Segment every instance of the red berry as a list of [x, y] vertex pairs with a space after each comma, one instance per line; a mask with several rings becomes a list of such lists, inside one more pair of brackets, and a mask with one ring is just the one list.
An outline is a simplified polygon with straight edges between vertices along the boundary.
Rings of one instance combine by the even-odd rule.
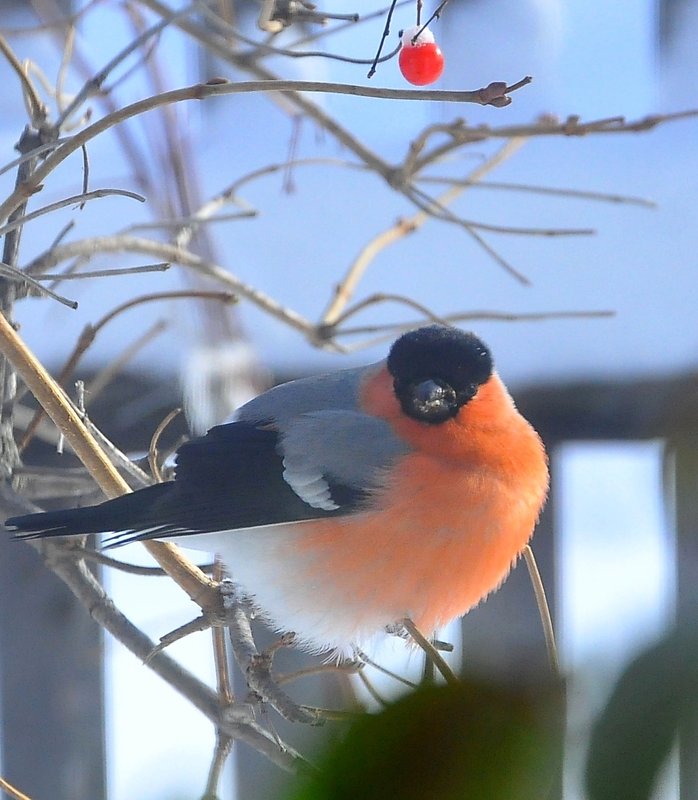
[[402, 74], [407, 81], [415, 85], [426, 85], [434, 82], [441, 76], [444, 66], [444, 58], [441, 50], [435, 42], [433, 34], [427, 29], [421, 30], [417, 27], [406, 30], [401, 35], [402, 46], [399, 55], [399, 66]]

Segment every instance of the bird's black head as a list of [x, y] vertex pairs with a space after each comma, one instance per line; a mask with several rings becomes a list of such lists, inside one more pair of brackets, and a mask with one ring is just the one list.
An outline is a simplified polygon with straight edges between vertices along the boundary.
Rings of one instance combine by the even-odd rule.
[[484, 384], [492, 374], [493, 366], [491, 355], [485, 344], [474, 335], [441, 325], [431, 325], [405, 334], [394, 343], [388, 356], [387, 367], [393, 378], [394, 391], [405, 414], [418, 421], [433, 424], [441, 423], [457, 415], [460, 408], [475, 396], [480, 385]]

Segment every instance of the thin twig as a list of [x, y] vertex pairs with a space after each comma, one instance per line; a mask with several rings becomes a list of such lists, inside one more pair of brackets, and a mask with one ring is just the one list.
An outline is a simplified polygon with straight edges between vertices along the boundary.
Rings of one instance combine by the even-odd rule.
[[344, 31], [349, 27], [354, 28], [361, 23], [365, 23], [374, 19], [383, 19], [393, 4], [396, 9], [412, 4], [415, 0], [401, 0], [400, 2], [394, 3], [367, 14], [360, 16], [358, 20], [353, 20], [331, 27], [327, 27], [314, 33], [305, 35], [293, 42], [290, 46], [294, 48], [332, 35]]
[[200, 216], [194, 215], [163, 220], [156, 220], [151, 222], [135, 223], [124, 229], [124, 233], [142, 230], [165, 229], [175, 229], [203, 224], [214, 223], [253, 218], [257, 216], [258, 212], [252, 209], [226, 214], [222, 214], [214, 216]]
[[76, 27], [72, 24], [68, 24], [65, 29], [65, 40], [61, 56], [61, 62], [57, 74], [55, 90], [55, 96], [59, 111], [63, 111], [63, 105], [62, 100], [64, 93], [65, 80], [67, 75], [74, 50]]
[[26, 100], [28, 107], [30, 119], [33, 127], [38, 130], [45, 123], [47, 116], [47, 109], [45, 105], [41, 100], [34, 86], [28, 77], [24, 68], [5, 38], [0, 33], [0, 51], [5, 57], [15, 72], [21, 84], [24, 96]]
[[167, 329], [169, 321], [160, 319], [153, 323], [134, 340], [127, 345], [122, 352], [99, 371], [90, 382], [88, 389], [90, 396], [90, 400], [92, 404], [131, 360], [145, 347]]
[[151, 438], [148, 450], [148, 460], [151, 472], [155, 478], [156, 482], [162, 482], [163, 478], [158, 459], [158, 446], [159, 440], [164, 431], [175, 418], [182, 413], [182, 408], [174, 408], [163, 418], [156, 428]]
[[393, 0], [387, 13], [384, 27], [378, 47], [370, 68], [367, 74], [367, 78], [372, 78], [376, 71], [376, 65], [380, 62], [382, 49], [386, 41], [390, 34], [390, 26], [396, 5], [396, 0]]
[[170, 262], [159, 262], [157, 263], [140, 265], [133, 267], [126, 267], [74, 273], [55, 273], [35, 274], [31, 277], [36, 281], [45, 280], [52, 280], [58, 282], [69, 280], [92, 279], [106, 277], [118, 277], [144, 273], [163, 272], [168, 270], [172, 267]]
[[485, 241], [480, 233], [467, 222], [451, 212], [436, 200], [428, 197], [424, 200], [420, 197], [422, 193], [415, 188], [408, 189], [406, 193], [415, 205], [433, 218], [452, 223], [465, 230], [486, 253], [500, 266], [508, 273], [523, 285], [530, 285], [530, 280], [510, 263], [489, 244]]
[[100, 189], [65, 198], [38, 209], [12, 221], [0, 227], [0, 236], [4, 235], [8, 232], [22, 226], [31, 221], [37, 218], [68, 206], [76, 204], [84, 205], [87, 201], [104, 197], [115, 196], [121, 196], [136, 200], [140, 202], [145, 202], [145, 197], [134, 192], [118, 189]]
[[[389, 245], [420, 228], [431, 217], [427, 211], [420, 211], [410, 217], [401, 220], [372, 239], [362, 250], [359, 255], [350, 266], [344, 277], [339, 283], [330, 302], [321, 319], [318, 327], [334, 326], [348, 304], [365, 272], [379, 253]], [[468, 180], [474, 182], [478, 181], [514, 154], [525, 143], [521, 137], [505, 143], [496, 153], [470, 173]], [[467, 187], [456, 187], [452, 186], [437, 199], [443, 205], [453, 202]]]
[[303, 668], [287, 673], [280, 675], [275, 675], [276, 682], [281, 685], [293, 682], [300, 679], [329, 673], [333, 674], [339, 672], [351, 674], [355, 674], [361, 670], [363, 664], [353, 661], [333, 663], [323, 663]]
[[443, 657], [439, 652], [417, 627], [412, 620], [408, 618], [404, 618], [400, 622], [408, 632], [415, 642], [424, 652], [426, 656], [438, 670], [447, 682], [452, 685], [458, 684], [459, 680]]
[[377, 690], [366, 674], [362, 671], [358, 673], [359, 679], [370, 696], [378, 705], [384, 708], [388, 707], [388, 702]]
[[138, 306], [148, 303], [181, 299], [202, 299], [215, 300], [225, 304], [235, 303], [236, 298], [228, 292], [193, 290], [176, 290], [172, 291], [145, 294], [120, 304], [105, 315], [92, 327], [93, 338], [102, 328], [121, 314]]
[[236, 713], [230, 713], [230, 708], [222, 708], [215, 692], [164, 653], [157, 653], [148, 659], [154, 648], [154, 643], [115, 608], [113, 603], [102, 587], [81, 560], [76, 561], [74, 557], [66, 558], [63, 550], [57, 543], [45, 540], [37, 545], [53, 570], [89, 610], [94, 620], [143, 661], [157, 674], [200, 711], [222, 732], [253, 747], [283, 769], [293, 772], [305, 763], [301, 756], [290, 746], [281, 742], [262, 728], [249, 713], [245, 714], [243, 709], [238, 709]]
[[223, 769], [230, 753], [234, 742], [233, 738], [226, 734], [218, 732], [216, 739], [216, 743], [203, 796], [201, 800], [218, 800], [219, 796], [218, 791]]
[[527, 544], [523, 550], [523, 554], [532, 585], [544, 634], [547, 652], [551, 669], [555, 676], [560, 676], [560, 666], [551, 614], [542, 580], [532, 548]]
[[65, 244], [51, 251], [46, 251], [24, 268], [27, 272], [52, 266], [75, 256], [83, 256], [92, 257], [98, 253], [113, 252], [136, 252], [181, 264], [217, 281], [249, 300], [272, 316], [307, 335], [314, 329], [312, 323], [297, 313], [281, 305], [271, 297], [241, 281], [224, 268], [193, 253], [170, 244], [143, 238], [123, 236], [98, 237]]
[[413, 682], [386, 668], [371, 658], [364, 652], [360, 650], [357, 650], [357, 655], [361, 660], [361, 661], [394, 680], [412, 689], [416, 689], [418, 685]]
[[382, 63], [394, 57], [399, 51], [399, 45], [390, 53], [380, 58], [376, 62], [374, 57], [368, 59], [350, 57], [343, 54], [336, 54], [321, 50], [310, 51], [297, 49], [297, 44], [290, 48], [278, 48], [243, 35], [239, 30], [232, 30], [229, 24], [221, 21], [219, 16], [211, 9], [204, 5], [199, 5], [202, 15], [223, 33], [234, 37], [237, 41], [250, 46], [254, 50], [241, 54], [241, 57], [257, 60], [269, 56], [281, 56], [294, 59], [303, 58], [324, 58], [357, 65]]
[[[449, 1], [450, 0], [442, 0], [442, 1], [427, 20], [422, 26], [415, 36], [415, 39], [426, 29], [433, 20], [439, 18], [442, 11]], [[418, 26], [420, 23], [418, 19]]]
[[6, 279], [30, 286], [40, 295], [49, 297], [74, 310], [78, 307], [77, 301], [71, 300], [62, 295], [58, 294], [51, 289], [40, 284], [34, 277], [27, 274], [17, 268], [0, 261], [0, 274]]
[[160, 567], [145, 566], [133, 564], [116, 559], [107, 555], [101, 551], [95, 550], [85, 550], [82, 556], [85, 560], [95, 562], [107, 567], [112, 568], [125, 573], [145, 577], [169, 577], [167, 573]]
[[[424, 305], [407, 296], [400, 295], [392, 293], [376, 293], [348, 308], [339, 316], [332, 327], [332, 335], [337, 335], [337, 329], [340, 325], [353, 316], [368, 307], [372, 305], [388, 302], [393, 302], [410, 307], [421, 313], [425, 319], [437, 324], [447, 325], [445, 318], [441, 317]], [[346, 334], [346, 331], [342, 330], [341, 333]]]
[[98, 135], [128, 119], [159, 107], [194, 100], [201, 100], [214, 97], [247, 93], [302, 93], [306, 92], [335, 94], [377, 98], [388, 100], [437, 101], [485, 105], [492, 104], [491, 94], [486, 89], [463, 91], [392, 89], [312, 81], [266, 80], [232, 83], [215, 79], [210, 82], [168, 91], [144, 99], [123, 107], [95, 122], [77, 133], [53, 151], [21, 187], [17, 188], [0, 206], [0, 219], [5, 218], [27, 197], [34, 193], [52, 171], [71, 154]]
[[161, 636], [158, 642], [153, 648], [147, 656], [146, 663], [155, 655], [190, 635], [208, 630], [216, 624], [221, 624], [218, 621], [220, 617], [207, 614], [202, 614], [197, 617], [192, 619]]
[[284, 693], [271, 676], [271, 662], [269, 657], [259, 652], [252, 636], [247, 607], [237, 597], [237, 590], [230, 581], [224, 580], [221, 585], [226, 613], [225, 618], [232, 647], [235, 658], [247, 681], [250, 690], [264, 702], [268, 703], [286, 719], [293, 722], [316, 724], [319, 720], [315, 713], [305, 710]]
[[478, 230], [495, 233], [517, 235], [553, 237], [591, 235], [596, 233], [595, 229], [585, 228], [547, 228], [519, 227], [507, 225], [498, 225], [471, 220], [459, 217], [447, 210], [439, 200], [430, 196], [416, 187], [412, 190], [427, 209], [431, 209], [431, 213], [435, 218], [450, 222], [454, 222], [470, 230]]
[[[99, 447], [71, 402], [34, 355], [27, 347], [4, 316], [0, 314], [0, 350], [11, 362], [28, 387], [51, 418], [100, 487], [109, 498], [131, 491], [128, 486]], [[146, 548], [156, 560], [192, 599], [203, 607], [218, 607], [218, 597], [213, 582], [188, 560], [181, 553], [174, 544], [162, 542], [145, 542]]]
[[470, 179], [459, 180], [454, 178], [433, 176], [418, 176], [415, 180], [420, 183], [444, 184], [474, 188], [511, 191], [532, 194], [547, 195], [622, 204], [636, 205], [652, 209], [657, 207], [657, 202], [641, 197], [567, 188], [546, 187], [533, 184], [525, 184], [497, 181], [474, 181]]
[[30, 797], [19, 790], [7, 781], [0, 776], [0, 789], [4, 792], [10, 797], [14, 800], [31, 800]]
[[[268, 165], [254, 170], [237, 179], [231, 184], [206, 201], [189, 219], [191, 223], [185, 226], [178, 234], [176, 244], [181, 248], [187, 247], [193, 236], [197, 223], [213, 219], [213, 214], [220, 208], [227, 204], [234, 203], [241, 205], [245, 203], [236, 196], [241, 187], [257, 179], [279, 172], [285, 172], [292, 167], [316, 165], [329, 165], [344, 166], [364, 170], [366, 166], [359, 164], [354, 164], [334, 158], [314, 157], [316, 158], [295, 159]], [[258, 215], [256, 209], [251, 208], [241, 213], [252, 215]], [[135, 229], [139, 226], [132, 226], [124, 232]]]
[[[215, 299], [225, 303], [234, 301], [234, 297], [228, 293], [199, 291], [173, 291], [144, 295], [119, 305], [103, 317], [94, 325], [88, 324], [83, 330], [72, 352], [66, 361], [57, 378], [58, 384], [64, 386], [72, 375], [80, 360], [95, 340], [99, 332], [110, 322], [122, 313], [139, 305], [156, 301], [178, 299]], [[32, 439], [36, 427], [43, 417], [44, 409], [40, 408], [36, 411], [34, 419], [27, 429], [19, 445], [20, 452], [24, 451]]]
[[91, 96], [99, 92], [106, 78], [130, 55], [137, 50], [149, 39], [156, 36], [166, 27], [179, 17], [190, 14], [197, 4], [193, 4], [178, 12], [171, 18], [162, 20], [135, 38], [112, 59], [95, 75], [88, 81], [84, 85], [58, 117], [55, 123], [55, 128], [60, 129], [68, 118]]
[[88, 416], [84, 416], [83, 421], [90, 433], [98, 443], [102, 450], [105, 451], [110, 460], [119, 470], [130, 478], [132, 485], [136, 488], [141, 488], [152, 484], [152, 478], [126, 455], [92, 423]]
[[60, 145], [68, 141], [68, 137], [60, 138], [38, 145], [31, 150], [24, 153], [6, 164], [0, 168], [0, 175], [13, 170], [26, 161], [31, 160], [51, 150], [55, 149]]
[[[438, 319], [446, 324], [451, 325], [463, 322], [490, 321], [517, 322], [521, 321], [530, 322], [547, 321], [555, 319], [603, 319], [615, 316], [615, 312], [611, 310], [579, 310], [543, 312], [523, 312], [519, 313], [484, 310], [472, 310], [474, 311], [439, 315]], [[333, 329], [331, 334], [336, 337], [372, 334], [384, 332], [381, 336], [367, 343], [361, 344], [358, 349], [363, 349], [392, 339], [403, 332], [414, 329], [424, 324], [424, 318], [399, 323], [381, 324], [374, 324], [349, 328]], [[373, 295], [376, 300], [383, 297], [388, 301], [394, 298], [389, 295]], [[426, 318], [431, 320], [431, 315]], [[358, 304], [354, 308], [358, 310]]]
[[76, 220], [72, 219], [61, 228], [59, 232], [55, 236], [53, 240], [49, 249], [58, 246], [65, 237], [72, 229], [75, 225], [75, 221]]
[[[214, 656], [214, 662], [216, 670], [217, 682], [217, 690], [223, 704], [229, 705], [234, 701], [234, 697], [228, 664], [227, 652], [225, 642], [225, 632], [221, 626], [214, 626], [212, 629]], [[223, 579], [226, 574], [222, 563], [217, 557], [214, 563], [213, 579], [219, 584]]]

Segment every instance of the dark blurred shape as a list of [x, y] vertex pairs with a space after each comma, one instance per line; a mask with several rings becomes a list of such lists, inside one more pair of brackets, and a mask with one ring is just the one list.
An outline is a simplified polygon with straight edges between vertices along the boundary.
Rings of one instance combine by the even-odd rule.
[[541, 681], [537, 686], [509, 685], [481, 680], [466, 679], [454, 686], [425, 686], [396, 702], [380, 713], [359, 717], [345, 736], [326, 756], [318, 773], [304, 779], [303, 784], [292, 796], [293, 800], [385, 800], [390, 797], [405, 800], [494, 800], [545, 800], [558, 781], [563, 739], [561, 687]]
[[586, 773], [586, 787], [590, 800], [650, 800], [659, 775], [678, 736], [689, 730], [695, 730], [698, 718], [698, 617], [694, 617], [692, 624], [681, 625], [631, 661], [618, 680], [609, 701], [592, 730]]

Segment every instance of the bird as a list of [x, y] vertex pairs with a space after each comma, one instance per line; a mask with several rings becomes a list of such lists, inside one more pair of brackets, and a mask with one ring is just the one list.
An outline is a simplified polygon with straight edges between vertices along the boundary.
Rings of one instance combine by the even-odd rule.
[[176, 454], [174, 478], [92, 506], [8, 518], [5, 526], [22, 539], [89, 534], [111, 534], [107, 546], [152, 539], [175, 541], [183, 546], [217, 553], [240, 591], [277, 632], [293, 633], [299, 646], [316, 653], [350, 654], [407, 618], [428, 635], [465, 614], [500, 586], [532, 536], [548, 492], [548, 462], [541, 438], [519, 412], [495, 369], [489, 348], [474, 334], [439, 323], [405, 332], [393, 343], [386, 358], [378, 363], [290, 381], [267, 390], [240, 407], [230, 420], [183, 444]]

